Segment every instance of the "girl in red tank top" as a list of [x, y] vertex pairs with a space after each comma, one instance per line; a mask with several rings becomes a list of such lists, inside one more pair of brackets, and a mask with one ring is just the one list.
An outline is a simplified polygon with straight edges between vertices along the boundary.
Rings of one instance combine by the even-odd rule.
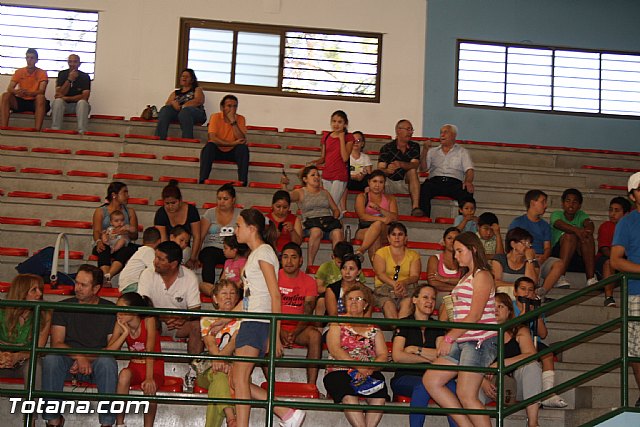
[[[160, 335], [157, 329], [157, 320], [154, 316], [144, 317], [134, 313], [117, 313], [117, 321], [111, 339], [106, 350], [120, 350], [125, 340], [130, 351], [135, 352], [160, 352]], [[140, 385], [144, 395], [155, 395], [158, 388], [164, 384], [164, 360], [157, 358], [138, 358], [132, 357], [128, 366], [121, 371], [119, 375], [117, 389], [117, 394], [128, 394], [131, 385]], [[118, 300], [116, 305], [127, 307], [152, 307], [151, 300], [134, 292], [123, 294]], [[150, 403], [149, 411], [144, 414], [144, 427], [152, 427], [157, 409], [157, 403]], [[125, 413], [117, 414], [116, 425], [124, 425]]]

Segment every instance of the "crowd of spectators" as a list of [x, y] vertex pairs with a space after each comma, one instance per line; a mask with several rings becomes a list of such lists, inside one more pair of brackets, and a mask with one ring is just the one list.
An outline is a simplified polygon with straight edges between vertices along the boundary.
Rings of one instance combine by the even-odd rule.
[[[549, 301], [553, 288], [570, 288], [566, 272], [583, 272], [588, 286], [619, 271], [640, 273], [640, 172], [631, 177], [628, 184], [629, 200], [621, 196], [611, 200], [608, 219], [595, 234], [595, 224], [583, 210], [583, 193], [572, 187], [562, 192], [560, 209], [551, 213], [549, 223], [543, 218], [548, 206], [548, 194], [537, 188], [524, 194], [525, 213], [511, 221], [504, 242], [497, 216], [489, 211], [478, 215], [474, 191], [474, 166], [468, 151], [456, 143], [458, 127], [448, 124], [441, 127], [439, 147], [414, 142], [412, 122], [403, 118], [395, 126], [396, 138], [382, 147], [376, 166], [364, 151], [365, 138], [362, 132], [349, 133], [347, 113], [337, 109], [330, 117], [331, 130], [321, 136], [321, 155], [300, 171], [301, 188], [288, 191], [289, 179], [283, 171], [282, 188], [273, 195], [271, 211], [266, 216], [256, 209], [239, 209], [231, 182], [217, 189], [217, 205], [200, 215], [196, 207], [184, 201], [178, 183], [172, 180], [162, 191], [162, 205], [155, 214], [154, 226], [144, 230], [142, 246], [137, 245], [138, 222], [135, 210], [127, 205], [129, 195], [126, 183], [111, 182], [104, 202], [93, 214], [94, 251], [99, 266], [81, 265], [76, 276], [75, 296], [66, 303], [112, 305], [97, 293], [118, 276], [121, 296], [116, 305], [193, 310], [193, 316], [146, 316], [123, 313], [117, 315], [55, 310], [42, 316], [37, 345], [44, 346], [50, 337], [51, 348], [120, 349], [125, 342], [131, 351], [160, 351], [159, 334], [186, 339], [188, 353], [261, 357], [270, 350], [279, 357], [287, 347], [303, 346], [309, 359], [321, 359], [324, 339], [331, 359], [353, 361], [353, 366], [327, 366], [323, 383], [335, 403], [357, 404], [360, 396], [372, 405], [383, 405], [390, 396], [380, 368], [358, 366], [361, 361], [387, 362], [389, 356], [382, 330], [373, 325], [335, 321], [323, 326], [309, 321], [281, 321], [276, 333], [275, 348], [268, 348], [269, 322], [258, 319], [200, 318], [197, 314], [201, 307], [200, 293], [212, 297], [217, 310], [368, 318], [377, 309], [390, 319], [434, 320], [438, 310], [440, 320], [486, 324], [503, 323], [528, 310], [527, 301]], [[494, 367], [498, 342], [495, 331], [400, 326], [394, 330], [391, 356], [396, 363]], [[140, 384], [145, 394], [154, 395], [165, 379], [162, 358], [134, 358], [119, 374], [113, 357], [55, 353], [42, 357], [36, 386], [48, 391], [59, 391], [69, 375], [96, 383], [100, 393], [127, 393], [131, 385]], [[427, 407], [430, 396], [443, 408], [483, 409], [487, 399], [496, 399], [496, 387], [491, 377], [475, 372], [398, 368], [390, 386], [394, 394], [410, 397], [412, 407]], [[249, 158], [245, 118], [237, 113], [238, 98], [227, 94], [208, 124], [208, 139], [201, 153], [199, 183], [209, 178], [214, 160], [230, 160], [238, 164], [238, 182], [247, 186]], [[413, 217], [431, 216], [431, 199], [444, 195], [458, 201], [459, 215], [442, 236], [442, 252], [430, 256], [426, 264], [427, 284], [419, 284], [422, 267], [420, 254], [408, 247], [408, 228], [398, 220], [397, 193], [409, 194]], [[37, 51], [27, 50], [27, 67], [16, 72], [0, 104], [0, 124], [6, 127], [10, 111], [34, 111], [38, 130], [48, 107], [44, 95], [47, 74], [36, 67]], [[165, 140], [170, 122], [178, 119], [184, 138], [193, 138], [193, 124], [205, 122], [204, 95], [192, 70], [184, 69], [177, 88], [160, 111], [156, 134]], [[53, 129], [60, 128], [64, 112], [76, 112], [79, 133], [86, 131], [89, 109], [90, 79], [80, 69], [80, 57], [69, 55], [68, 66], [58, 77], [53, 105]], [[196, 379], [214, 397], [230, 397], [230, 385], [239, 399], [265, 399], [266, 392], [250, 382], [254, 362], [213, 362]], [[548, 332], [543, 317], [505, 332], [505, 362], [507, 366], [541, 350]], [[555, 374], [552, 354], [515, 370], [518, 399], [525, 399], [553, 387]], [[9, 308], [0, 310], [0, 342], [23, 345], [31, 340], [32, 311]], [[250, 406], [219, 404], [207, 408], [207, 425], [249, 425]], [[41, 300], [44, 285], [38, 276], [18, 275], [12, 283], [8, 300]], [[1, 352], [0, 377], [25, 377], [30, 360], [27, 352]], [[344, 239], [342, 218], [346, 209], [346, 189], [361, 191], [355, 199], [357, 249]], [[304, 273], [302, 243], [308, 237], [306, 266], [314, 266], [322, 238], [332, 242], [332, 259], [318, 268], [315, 278]], [[383, 412], [344, 410], [350, 425], [377, 426]], [[304, 411], [279, 407], [274, 412], [285, 426], [300, 426], [304, 421]], [[491, 425], [488, 416], [450, 414], [449, 425]], [[631, 315], [640, 315], [640, 281], [629, 280]], [[629, 326], [631, 355], [640, 356], [640, 329], [634, 321]], [[373, 288], [368, 287], [362, 271], [365, 253], [375, 275]], [[101, 425], [124, 424], [124, 414], [100, 414]], [[553, 394], [541, 402], [546, 407], [567, 407], [562, 398]], [[529, 427], [537, 426], [539, 403], [527, 407]], [[317, 384], [318, 366], [308, 364], [306, 382]], [[48, 426], [64, 425], [62, 414], [45, 414]], [[437, 295], [451, 294], [452, 307], [436, 306]], [[616, 306], [611, 285], [605, 289], [605, 307]], [[410, 426], [422, 426], [425, 415], [411, 414]], [[153, 425], [155, 408], [145, 416], [145, 426]], [[630, 364], [640, 385], [640, 364]], [[420, 184], [419, 171], [429, 171], [428, 179]], [[290, 210], [296, 202], [300, 217]], [[498, 286], [515, 296], [498, 292]]]

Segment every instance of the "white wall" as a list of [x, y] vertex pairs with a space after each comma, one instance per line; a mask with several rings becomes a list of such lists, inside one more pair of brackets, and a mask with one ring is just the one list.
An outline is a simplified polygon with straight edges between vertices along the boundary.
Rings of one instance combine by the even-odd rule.
[[[13, 4], [96, 10], [100, 11], [95, 79], [92, 85], [92, 113], [137, 116], [146, 104], [163, 105], [175, 82], [179, 23], [181, 17], [367, 31], [383, 33], [381, 103], [346, 102], [297, 98], [239, 94], [241, 114], [246, 115], [248, 124], [319, 129], [328, 128], [331, 111], [344, 109], [350, 117], [350, 129], [360, 129], [366, 132], [393, 134], [395, 122], [400, 118], [409, 118], [416, 129], [416, 136], [422, 133], [426, 11], [426, 0], [405, 0], [399, 1], [377, 0], [208, 0], [171, 1], [167, 0], [87, 0], [80, 3], [73, 0], [13, 0]], [[218, 111], [218, 103], [224, 93], [206, 92], [207, 114]], [[51, 76], [47, 97], [52, 98], [56, 76]], [[0, 87], [6, 87], [10, 76], [0, 76]]]

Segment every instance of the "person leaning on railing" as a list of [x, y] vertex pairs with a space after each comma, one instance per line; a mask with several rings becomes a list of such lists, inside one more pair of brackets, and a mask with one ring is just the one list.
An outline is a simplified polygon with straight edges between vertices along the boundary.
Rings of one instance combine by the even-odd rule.
[[[441, 340], [446, 331], [441, 328], [410, 326], [403, 326], [396, 328], [393, 338], [392, 356], [395, 363], [414, 363], [418, 364], [431, 363], [437, 358], [436, 343]], [[397, 370], [391, 381], [391, 387], [395, 396], [399, 395], [411, 397], [410, 407], [427, 407], [430, 397], [422, 382], [423, 370], [413, 370], [405, 368]], [[404, 318], [423, 322], [430, 320], [436, 306], [437, 290], [433, 285], [423, 285], [415, 290], [412, 296], [412, 302], [414, 309], [413, 315]], [[410, 413], [410, 427], [423, 427], [426, 414]], [[446, 385], [454, 394], [456, 387], [455, 380], [451, 379]], [[449, 426], [456, 427], [455, 422], [449, 417]]]
[[[359, 397], [363, 397], [369, 405], [383, 405], [388, 397], [388, 393], [384, 377], [377, 367], [357, 367], [358, 362], [386, 362], [388, 358], [388, 352], [382, 331], [376, 326], [361, 324], [351, 324], [346, 323], [332, 323], [327, 334], [327, 346], [330, 354], [329, 359], [353, 361], [354, 366], [327, 366], [323, 382], [328, 393], [333, 399], [335, 403], [358, 404]], [[345, 316], [363, 318], [373, 303], [373, 297], [371, 292], [366, 286], [358, 284], [347, 290], [343, 297], [344, 304], [346, 308]], [[350, 425], [374, 427], [378, 425], [383, 415], [383, 411], [371, 411], [345, 410], [345, 415]]]
[[[504, 367], [509, 366], [532, 355], [537, 354], [529, 328], [524, 325], [520, 324], [504, 332]], [[528, 399], [542, 391], [542, 371], [538, 361], [533, 361], [516, 369], [512, 374], [517, 384], [516, 400], [520, 401]], [[510, 296], [505, 293], [496, 293], [496, 315], [498, 323], [505, 323], [515, 317], [514, 307]], [[481, 389], [486, 397], [493, 400], [497, 400], [497, 388], [492, 375], [485, 375], [482, 382]], [[535, 402], [525, 408], [529, 427], [538, 427], [539, 402]], [[496, 361], [490, 367], [497, 367]]]
[[[25, 345], [30, 343], [32, 339], [33, 309], [18, 307], [7, 307], [0, 310], [0, 344]], [[31, 274], [19, 274], [12, 281], [7, 297], [7, 301], [37, 301], [42, 299], [44, 286], [43, 279], [39, 276]], [[15, 352], [9, 351], [0, 351], [0, 378], [24, 378], [27, 385], [30, 352], [26, 351]], [[51, 325], [51, 311], [43, 311], [41, 315], [38, 339], [38, 347], [44, 347], [48, 339]], [[36, 388], [40, 388], [41, 374], [36, 372]], [[37, 370], [40, 370], [39, 363]]]

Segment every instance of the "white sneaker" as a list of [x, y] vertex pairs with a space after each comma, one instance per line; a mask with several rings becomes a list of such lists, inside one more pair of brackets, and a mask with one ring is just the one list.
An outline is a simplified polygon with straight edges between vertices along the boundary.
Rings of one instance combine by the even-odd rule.
[[586, 285], [586, 286], [590, 286], [594, 285], [598, 283], [598, 280], [595, 276], [587, 280]]
[[541, 402], [544, 407], [549, 408], [564, 408], [568, 406], [568, 404], [559, 396], [554, 394], [547, 399]]
[[300, 427], [304, 422], [306, 416], [306, 412], [302, 410], [295, 410], [291, 417], [286, 421], [280, 423], [280, 427]]
[[558, 280], [554, 286], [556, 288], [568, 288], [572, 285], [571, 284], [566, 278], [563, 274]]

